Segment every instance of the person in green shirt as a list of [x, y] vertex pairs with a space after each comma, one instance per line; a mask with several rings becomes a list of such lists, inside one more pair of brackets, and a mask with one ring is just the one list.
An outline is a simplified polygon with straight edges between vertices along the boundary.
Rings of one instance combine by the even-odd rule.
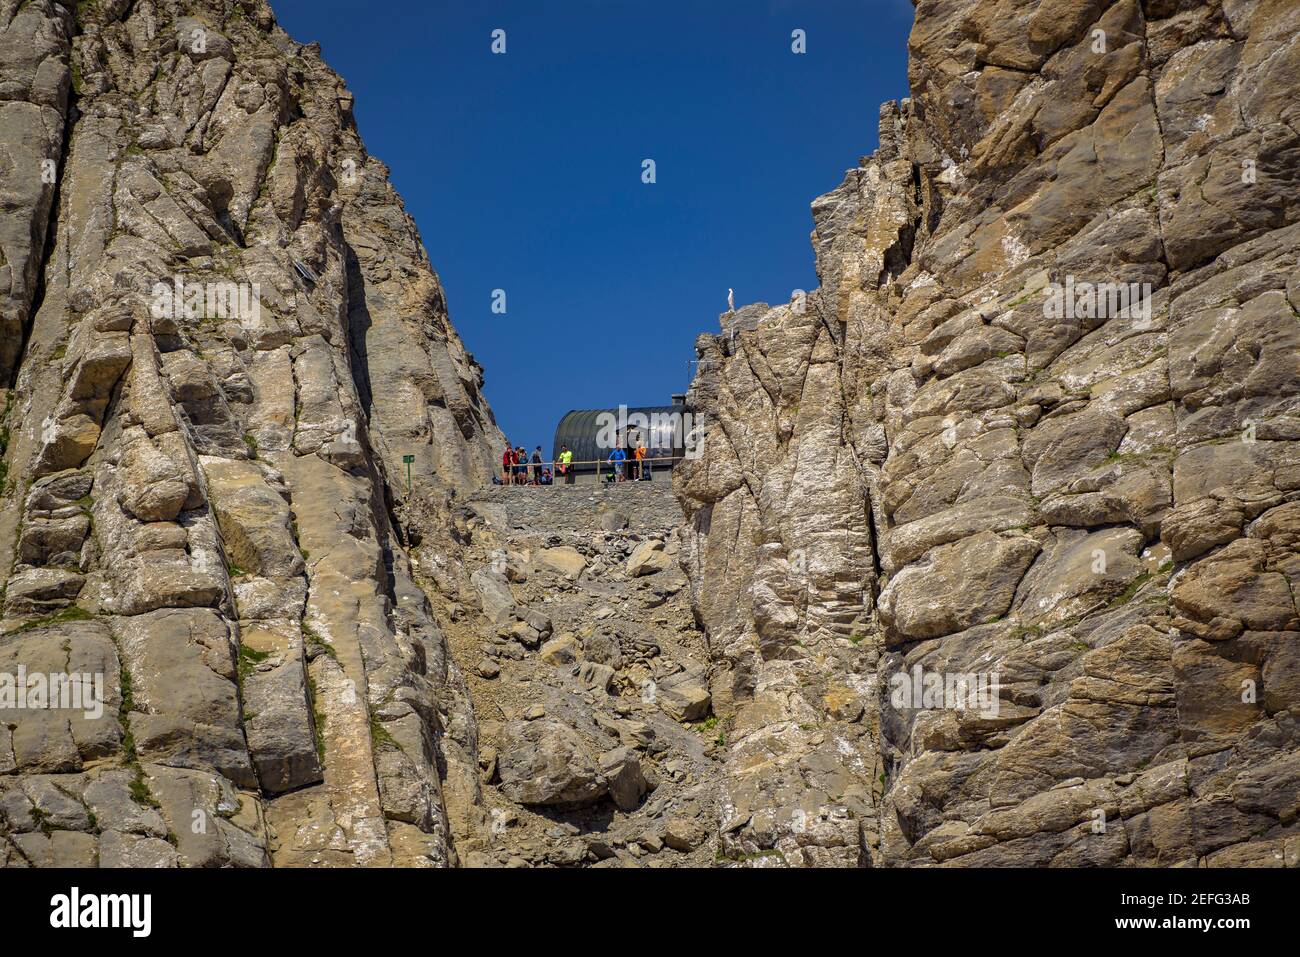
[[565, 484], [574, 484], [575, 477], [572, 466], [573, 453], [566, 446], [562, 446], [559, 457], [560, 469], [564, 476], [564, 480]]

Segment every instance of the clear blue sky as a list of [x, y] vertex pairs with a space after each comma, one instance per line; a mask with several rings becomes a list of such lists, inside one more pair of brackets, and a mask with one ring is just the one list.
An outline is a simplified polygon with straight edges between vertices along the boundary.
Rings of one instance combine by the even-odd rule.
[[[728, 287], [735, 287], [737, 306], [753, 301], [786, 302], [794, 288], [815, 288], [809, 203], [876, 147], [879, 103], [906, 96], [906, 42], [912, 20], [911, 0], [390, 0], [271, 0], [281, 25], [299, 42], [316, 42], [356, 96], [355, 116], [369, 152], [387, 163], [447, 292], [452, 321], [486, 371], [486, 394], [511, 442], [549, 450], [555, 425], [568, 409], [666, 404], [672, 392], [686, 390], [696, 335], [717, 330]], [[506, 54], [491, 54], [491, 33], [506, 30]], [[791, 52], [791, 32], [805, 30], [807, 53]], [[506, 291], [506, 315], [490, 311], [496, 288]], [[642, 183], [642, 162], [655, 160], [657, 183]]]

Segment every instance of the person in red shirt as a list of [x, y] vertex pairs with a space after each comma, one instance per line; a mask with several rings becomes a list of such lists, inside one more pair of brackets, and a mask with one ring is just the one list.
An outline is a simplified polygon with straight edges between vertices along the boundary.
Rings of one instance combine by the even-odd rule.
[[513, 447], [507, 444], [502, 457], [503, 471], [502, 475], [503, 479], [503, 484], [509, 484], [512, 482], [513, 470], [515, 463], [515, 453]]

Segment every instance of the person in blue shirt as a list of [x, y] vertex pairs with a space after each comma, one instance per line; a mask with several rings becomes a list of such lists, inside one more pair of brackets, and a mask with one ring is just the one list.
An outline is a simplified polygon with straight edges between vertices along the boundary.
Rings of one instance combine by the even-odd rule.
[[625, 450], [621, 446], [615, 448], [610, 454], [608, 460], [612, 467], [613, 472], [616, 481], [623, 482], [625, 478], [624, 471], [624, 464], [627, 458]]

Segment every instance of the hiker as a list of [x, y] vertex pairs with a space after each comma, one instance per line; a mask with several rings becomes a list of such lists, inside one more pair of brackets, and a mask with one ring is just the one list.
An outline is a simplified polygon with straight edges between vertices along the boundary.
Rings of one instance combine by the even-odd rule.
[[548, 486], [553, 484], [553, 475], [551, 469], [548, 468], [543, 470], [540, 481], [540, 484], [544, 486]]
[[541, 446], [537, 446], [532, 456], [532, 484], [536, 486], [541, 484], [542, 463], [543, 461], [541, 454]]
[[560, 470], [564, 477], [564, 484], [574, 484], [575, 478], [572, 463], [573, 454], [566, 446], [562, 445], [559, 457]]
[[513, 469], [515, 462], [515, 454], [513, 449], [508, 443], [502, 457], [502, 465], [503, 467], [501, 484], [510, 484], [513, 480]]
[[639, 480], [644, 480], [649, 478], [648, 468], [649, 464], [647, 457], [647, 450], [642, 441], [638, 440], [637, 445], [633, 454], [635, 462], [636, 478]]
[[527, 484], [527, 473], [528, 469], [527, 460], [527, 453], [524, 447], [521, 446], [516, 448], [515, 457], [515, 483], [521, 485]]
[[621, 482], [625, 480], [625, 476], [624, 472], [627, 455], [623, 448], [620, 446], [614, 448], [610, 454], [608, 460], [611, 465], [614, 478], [615, 481]]

